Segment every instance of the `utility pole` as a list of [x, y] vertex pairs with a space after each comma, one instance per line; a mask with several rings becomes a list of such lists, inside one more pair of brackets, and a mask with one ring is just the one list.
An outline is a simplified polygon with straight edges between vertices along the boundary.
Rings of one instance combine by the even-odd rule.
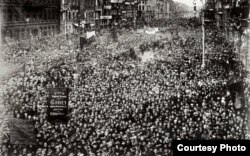
[[205, 3], [203, 3], [202, 14], [202, 35], [203, 33], [202, 38], [202, 63], [201, 68], [204, 68], [205, 66]]
[[201, 67], [204, 68], [205, 66], [205, 29], [204, 14], [204, 9], [202, 12], [202, 34], [203, 32], [202, 41], [202, 48], [203, 46], [202, 53], [202, 63]]

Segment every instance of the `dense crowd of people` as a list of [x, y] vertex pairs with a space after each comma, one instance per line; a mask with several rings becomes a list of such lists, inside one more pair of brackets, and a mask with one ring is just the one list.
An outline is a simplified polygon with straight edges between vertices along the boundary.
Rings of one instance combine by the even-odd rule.
[[[168, 156], [172, 154], [172, 140], [189, 139], [246, 139], [247, 109], [247, 104], [250, 91], [247, 84], [244, 80], [244, 68], [240, 63], [230, 41], [224, 40], [219, 32], [213, 28], [207, 28], [207, 47], [210, 47], [206, 54], [206, 68], [201, 68], [202, 55], [200, 47], [195, 40], [197, 32], [191, 31], [186, 35], [166, 41], [156, 41], [140, 46], [140, 52], [149, 51], [160, 56], [153, 60], [143, 63], [129, 55], [110, 55], [110, 49], [104, 46], [93, 46], [86, 48], [83, 54], [78, 56], [82, 60], [93, 57], [92, 53], [98, 53], [100, 59], [93, 65], [87, 65], [83, 62], [76, 62], [77, 68], [71, 58], [66, 58], [52, 67], [43, 72], [34, 70], [28, 73], [23, 77], [18, 76], [10, 78], [6, 82], [3, 98], [5, 106], [10, 109], [14, 117], [35, 121], [36, 137], [37, 145], [26, 146], [22, 145], [11, 145], [7, 140], [1, 150], [3, 156], [55, 156], [81, 156], [85, 155], [104, 156]], [[46, 89], [53, 87], [66, 87], [71, 89], [69, 97], [69, 113], [67, 122], [58, 122], [52, 123], [48, 121], [47, 110], [47, 100], [48, 94]], [[26, 71], [34, 65], [28, 64]], [[239, 97], [241, 97], [241, 102], [236, 101]], [[235, 87], [236, 82], [241, 87]]]

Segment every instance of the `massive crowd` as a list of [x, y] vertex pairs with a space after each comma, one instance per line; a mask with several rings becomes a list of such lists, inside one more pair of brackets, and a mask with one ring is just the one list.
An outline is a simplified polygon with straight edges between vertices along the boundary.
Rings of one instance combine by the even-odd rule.
[[[93, 65], [78, 62], [75, 69], [71, 59], [65, 59], [59, 64], [48, 69], [44, 72], [34, 70], [22, 77], [18, 76], [7, 79], [3, 97], [5, 106], [10, 108], [16, 118], [30, 119], [35, 121], [37, 145], [24, 146], [20, 145], [12, 145], [7, 142], [1, 148], [2, 156], [56, 156], [81, 156], [85, 155], [106, 156], [150, 156], [168, 156], [172, 154], [172, 140], [187, 139], [245, 139], [247, 118], [247, 102], [250, 91], [247, 84], [244, 80], [244, 69], [237, 58], [230, 41], [222, 40], [222, 35], [216, 30], [212, 28], [207, 28], [207, 47], [211, 47], [206, 53], [206, 68], [201, 68], [202, 53], [200, 47], [196, 42], [196, 34], [193, 30], [186, 35], [165, 42], [161, 41], [140, 46], [141, 51], [150, 51], [161, 58], [142, 63], [130, 55], [110, 55], [110, 50], [104, 46], [92, 46], [84, 51], [79, 60], [85, 60], [90, 57], [91, 53], [97, 53], [101, 55], [100, 59]], [[69, 111], [68, 122], [62, 122], [50, 123], [47, 119], [47, 91], [48, 87], [67, 87], [71, 89], [69, 97]], [[233, 87], [236, 82], [240, 84], [241, 88]], [[242, 97], [239, 104], [235, 99]], [[33, 65], [29, 64], [27, 70]], [[238, 92], [238, 98], [234, 96]]]

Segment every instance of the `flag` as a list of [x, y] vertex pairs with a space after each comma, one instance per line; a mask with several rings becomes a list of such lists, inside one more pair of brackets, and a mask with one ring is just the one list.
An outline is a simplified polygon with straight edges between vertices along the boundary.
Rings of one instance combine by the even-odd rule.
[[95, 38], [96, 34], [95, 31], [90, 31], [92, 32], [88, 32], [86, 33], [87, 39], [88, 39], [94, 36]]
[[152, 35], [157, 33], [158, 31], [159, 33], [159, 28], [149, 28], [151, 29], [147, 29], [144, 31], [148, 34]]
[[95, 36], [90, 37], [88, 40], [87, 38], [87, 43], [90, 44], [94, 42], [95, 42], [96, 39]]
[[88, 45], [89, 44], [95, 41], [96, 34], [95, 31], [91, 31], [93, 32], [87, 32], [86, 34], [87, 38], [86, 36], [87, 40]]

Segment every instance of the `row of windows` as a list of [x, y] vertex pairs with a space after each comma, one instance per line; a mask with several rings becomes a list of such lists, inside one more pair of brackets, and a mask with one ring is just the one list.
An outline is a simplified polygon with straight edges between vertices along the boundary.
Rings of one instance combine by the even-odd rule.
[[69, 4], [73, 6], [78, 6], [78, 1], [80, 0], [61, 0], [65, 2], [61, 2], [64, 4]]
[[[76, 19], [77, 15], [78, 17], [78, 12], [73, 11], [71, 12], [66, 12], [66, 17], [67, 19], [66, 20]], [[94, 18], [95, 13], [93, 12], [85, 12], [83, 17], [81, 18]]]
[[24, 12], [20, 10], [14, 8], [10, 8], [8, 9], [3, 9], [3, 17], [5, 21], [9, 22], [22, 21], [27, 21], [25, 22], [31, 21], [44, 20], [48, 20], [59, 19], [59, 13], [58, 11], [53, 9], [49, 10], [49, 9], [31, 12]]
[[138, 5], [138, 10], [141, 11], [153, 11], [155, 7], [154, 6], [144, 5]]
[[67, 20], [75, 19], [77, 17], [78, 13], [77, 11], [73, 11], [69, 12], [66, 12], [66, 16]]
[[31, 36], [36, 37], [49, 36], [57, 34], [58, 30], [56, 26], [42, 26], [38, 28], [26, 28], [28, 29], [23, 28], [9, 29], [5, 29], [4, 33], [3, 34], [4, 37], [9, 37], [17, 40], [31, 38]]
[[60, 2], [60, 0], [3, 0], [3, 3], [20, 3], [20, 4], [29, 2], [38, 3], [53, 4], [61, 4], [57, 2]]

